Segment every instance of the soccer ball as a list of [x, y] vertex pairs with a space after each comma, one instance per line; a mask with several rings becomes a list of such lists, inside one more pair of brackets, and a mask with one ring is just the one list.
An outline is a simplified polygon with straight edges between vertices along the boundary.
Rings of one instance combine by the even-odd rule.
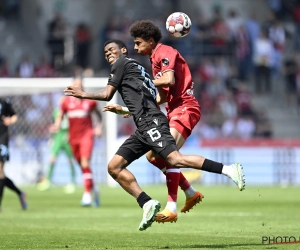
[[190, 18], [185, 13], [181, 12], [173, 12], [167, 19], [166, 24], [166, 28], [169, 34], [172, 36], [177, 38], [181, 38], [187, 35], [190, 31], [192, 24]]

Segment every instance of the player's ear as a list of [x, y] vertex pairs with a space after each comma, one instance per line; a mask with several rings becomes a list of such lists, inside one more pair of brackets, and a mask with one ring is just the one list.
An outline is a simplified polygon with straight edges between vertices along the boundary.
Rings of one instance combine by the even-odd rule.
[[128, 50], [127, 52], [127, 48], [124, 47], [122, 48], [121, 49], [122, 54], [127, 54]]
[[151, 37], [148, 42], [149, 42], [151, 46], [155, 44], [155, 42], [153, 38], [154, 37]]

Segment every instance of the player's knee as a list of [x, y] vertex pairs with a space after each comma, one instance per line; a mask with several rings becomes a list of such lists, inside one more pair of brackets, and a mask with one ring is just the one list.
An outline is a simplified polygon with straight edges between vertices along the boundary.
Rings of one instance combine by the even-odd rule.
[[170, 166], [175, 167], [179, 166], [180, 164], [181, 166], [182, 160], [182, 155], [178, 152], [174, 151], [176, 152], [173, 152], [167, 156], [166, 160]]
[[111, 162], [109, 162], [108, 167], [108, 172], [110, 176], [114, 179], [117, 179], [118, 176], [121, 170], [122, 169], [116, 166], [116, 165]]

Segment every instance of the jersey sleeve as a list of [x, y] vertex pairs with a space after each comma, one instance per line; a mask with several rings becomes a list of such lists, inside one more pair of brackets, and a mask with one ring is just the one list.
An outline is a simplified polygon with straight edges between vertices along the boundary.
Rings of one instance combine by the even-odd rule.
[[159, 50], [158, 57], [157, 57], [159, 65], [161, 70], [160, 72], [163, 73], [167, 71], [174, 71], [176, 59], [177, 59], [178, 52], [174, 49], [172, 47], [166, 46], [164, 48]]
[[91, 106], [91, 110], [94, 110], [97, 106], [97, 101], [93, 100], [91, 100], [90, 105]]

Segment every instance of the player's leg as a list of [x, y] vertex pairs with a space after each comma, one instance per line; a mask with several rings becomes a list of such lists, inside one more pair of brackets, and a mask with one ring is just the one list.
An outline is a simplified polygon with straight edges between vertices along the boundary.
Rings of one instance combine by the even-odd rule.
[[148, 151], [149, 147], [139, 141], [139, 139], [133, 135], [127, 139], [119, 149], [116, 154], [108, 164], [108, 171], [114, 180], [116, 180], [125, 191], [136, 199], [139, 205], [144, 211], [142, 220], [139, 226], [139, 230], [141, 231], [145, 230], [153, 224], [155, 216], [158, 212], [161, 206], [159, 201], [151, 199], [140, 187], [137, 182], [134, 176], [126, 167], [133, 161], [137, 159]]
[[68, 159], [69, 165], [70, 167], [71, 179], [70, 183], [65, 186], [64, 191], [65, 193], [70, 194], [75, 192], [76, 188], [76, 174], [75, 167], [73, 161], [73, 157], [69, 142], [67, 141], [66, 140], [63, 144], [63, 149]]
[[[186, 198], [185, 205], [181, 208], [181, 212], [186, 212], [190, 210], [191, 209], [204, 198], [203, 194], [193, 188], [193, 187], [181, 172], [180, 173], [179, 184], [180, 188], [184, 191]], [[176, 144], [178, 148], [179, 149], [183, 146], [186, 140], [191, 133], [191, 130], [184, 126], [179, 122], [173, 121], [172, 128], [171, 126], [170, 131], [176, 142]], [[194, 126], [199, 119], [195, 119], [197, 120], [192, 124], [188, 124], [192, 127], [194, 127]], [[189, 116], [189, 114], [186, 115]]]
[[[94, 198], [94, 205], [98, 207], [100, 203], [99, 198], [99, 193], [98, 189], [94, 184], [93, 175], [92, 170], [90, 164], [90, 160], [92, 152], [93, 146], [93, 135], [91, 134], [87, 134], [82, 137], [82, 139], [79, 144], [80, 150], [80, 164], [82, 172], [83, 181], [84, 187], [84, 193], [81, 202], [83, 206], [88, 206], [92, 205], [93, 198]], [[92, 199], [92, 195], [94, 195], [94, 196]]]
[[7, 149], [7, 146], [3, 145], [1, 145], [0, 150], [0, 210], [1, 208], [1, 203], [5, 186], [12, 190], [13, 191], [17, 194], [20, 201], [21, 205], [24, 210], [27, 209], [26, 194], [18, 188], [15, 185], [12, 180], [5, 176], [4, 169], [5, 162], [9, 160], [9, 155], [8, 150], [4, 150], [2, 149], [5, 148]]
[[[177, 220], [177, 215], [176, 210], [177, 206], [177, 202], [178, 184], [184, 192], [186, 196], [186, 204], [182, 207], [181, 212], [185, 212], [188, 211], [199, 202], [202, 200], [203, 196], [200, 192], [196, 191], [181, 172], [178, 168], [175, 168], [167, 164], [163, 158], [159, 158], [153, 151], [149, 151], [146, 156], [148, 161], [160, 169], [166, 176], [166, 182], [168, 189], [168, 201], [165, 209], [160, 213], [165, 215], [164, 222], [171, 222]], [[191, 130], [196, 124], [200, 118], [200, 113], [198, 109], [191, 108], [191, 110], [182, 108], [178, 108], [178, 110], [173, 111], [177, 114], [171, 117], [181, 117], [181, 121], [173, 119], [169, 122], [170, 127], [170, 131], [175, 141], [179, 150], [185, 142], [187, 137], [191, 134]]]
[[210, 160], [198, 155], [183, 155], [178, 151], [174, 151], [165, 158], [167, 162], [171, 165], [175, 167], [182, 168], [191, 168], [205, 171], [218, 174], [222, 174], [232, 179], [237, 186], [240, 191], [244, 190], [245, 186], [245, 179], [242, 169], [243, 171], [242, 165], [238, 163], [235, 163], [228, 166], [221, 163]]
[[61, 142], [62, 138], [60, 134], [56, 134], [53, 139], [51, 143], [51, 154], [47, 171], [46, 175], [44, 179], [43, 178], [39, 184], [38, 182], [37, 189], [40, 191], [44, 191], [48, 190], [51, 186], [55, 164], [56, 163], [56, 159], [58, 155], [62, 148]]
[[1, 207], [3, 195], [4, 191], [5, 183], [4, 166], [4, 163], [1, 159], [1, 153], [0, 156], [0, 213], [1, 211]]

